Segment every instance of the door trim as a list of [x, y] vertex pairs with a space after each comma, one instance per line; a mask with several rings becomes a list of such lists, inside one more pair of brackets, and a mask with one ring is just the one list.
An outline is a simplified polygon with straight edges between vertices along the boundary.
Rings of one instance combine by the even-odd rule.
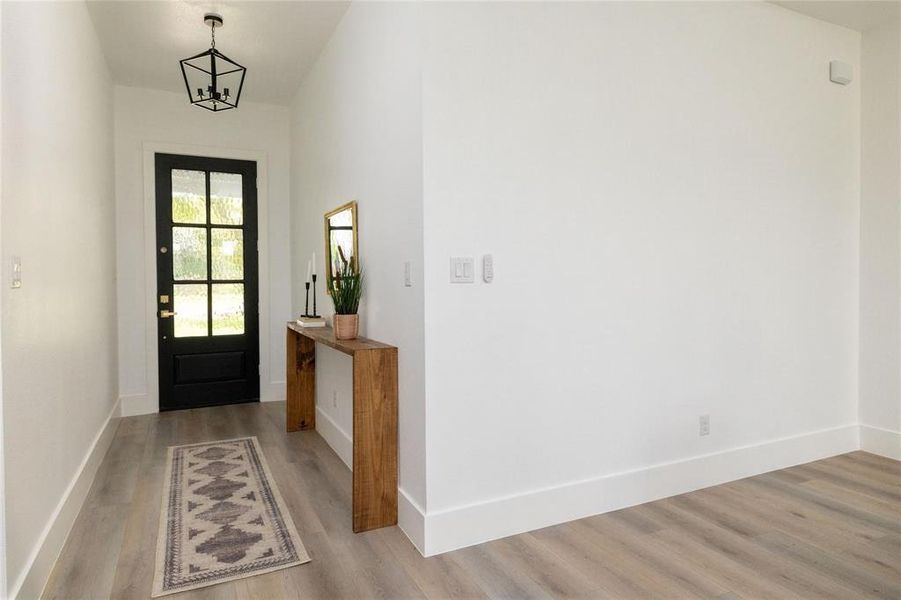
[[173, 154], [253, 161], [257, 163], [258, 262], [259, 313], [258, 317], [260, 376], [260, 402], [279, 399], [272, 397], [270, 342], [268, 195], [268, 161], [265, 151], [233, 149], [173, 143], [143, 142], [144, 237], [145, 305], [144, 309], [145, 327], [145, 396], [130, 396], [128, 404], [123, 403], [122, 416], [159, 413], [158, 344], [156, 249], [156, 204], [155, 153]]

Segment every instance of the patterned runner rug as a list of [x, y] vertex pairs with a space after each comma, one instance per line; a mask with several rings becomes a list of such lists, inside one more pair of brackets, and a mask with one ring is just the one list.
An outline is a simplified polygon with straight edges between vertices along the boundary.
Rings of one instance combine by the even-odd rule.
[[163, 494], [152, 597], [156, 597], [260, 574], [309, 562], [309, 558], [271, 475], [255, 436], [215, 442], [170, 447]]

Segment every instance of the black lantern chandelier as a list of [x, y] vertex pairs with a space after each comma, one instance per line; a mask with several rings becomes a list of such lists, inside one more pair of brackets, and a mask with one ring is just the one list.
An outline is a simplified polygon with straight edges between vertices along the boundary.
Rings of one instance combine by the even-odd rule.
[[204, 21], [211, 29], [211, 45], [210, 49], [195, 56], [181, 60], [180, 63], [189, 99], [192, 104], [214, 112], [237, 108], [246, 72], [246, 68], [233, 61], [217, 50], [215, 46], [215, 28], [223, 26], [223, 19], [219, 14], [205, 14]]

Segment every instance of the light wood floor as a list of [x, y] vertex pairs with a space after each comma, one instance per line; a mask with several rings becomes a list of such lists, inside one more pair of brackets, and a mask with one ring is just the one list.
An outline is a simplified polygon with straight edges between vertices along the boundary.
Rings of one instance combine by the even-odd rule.
[[312, 561], [306, 565], [171, 596], [175, 599], [380, 598], [696, 598], [901, 598], [901, 463], [857, 452], [636, 507], [536, 531], [424, 560], [397, 527], [355, 535], [350, 530], [351, 473], [315, 432], [284, 433], [284, 403], [265, 403], [176, 412], [122, 419], [115, 438], [45, 590], [45, 598], [148, 598], [151, 589], [166, 446], [256, 434]]

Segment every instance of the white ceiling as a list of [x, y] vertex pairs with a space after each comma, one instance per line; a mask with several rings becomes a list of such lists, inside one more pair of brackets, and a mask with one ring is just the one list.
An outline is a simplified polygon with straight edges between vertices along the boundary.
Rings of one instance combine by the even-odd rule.
[[286, 104], [292, 100], [302, 78], [312, 65], [347, 8], [349, 1], [288, 1], [182, 0], [148, 1], [98, 0], [87, 4], [115, 82], [124, 85], [184, 92], [185, 88], [178, 61], [208, 49], [210, 44], [210, 29], [202, 23], [205, 12], [216, 12], [224, 17], [224, 26], [216, 30], [216, 48], [248, 69], [241, 100]]
[[[248, 68], [242, 100], [287, 104], [292, 100], [302, 78], [310, 68], [347, 8], [349, 1], [296, 0], [288, 1], [222, 0], [91, 0], [88, 6], [115, 82], [124, 85], [184, 92], [184, 85], [178, 61], [209, 48], [209, 28], [202, 23], [205, 12], [216, 12], [223, 16], [225, 25], [217, 30], [217, 49]], [[829, 22], [862, 31], [901, 17], [901, 0], [774, 0], [773, 4]]]
[[894, 0], [793, 0], [789, 1], [774, 1], [773, 3], [788, 9], [825, 21], [859, 31], [864, 31], [901, 18], [901, 2]]

